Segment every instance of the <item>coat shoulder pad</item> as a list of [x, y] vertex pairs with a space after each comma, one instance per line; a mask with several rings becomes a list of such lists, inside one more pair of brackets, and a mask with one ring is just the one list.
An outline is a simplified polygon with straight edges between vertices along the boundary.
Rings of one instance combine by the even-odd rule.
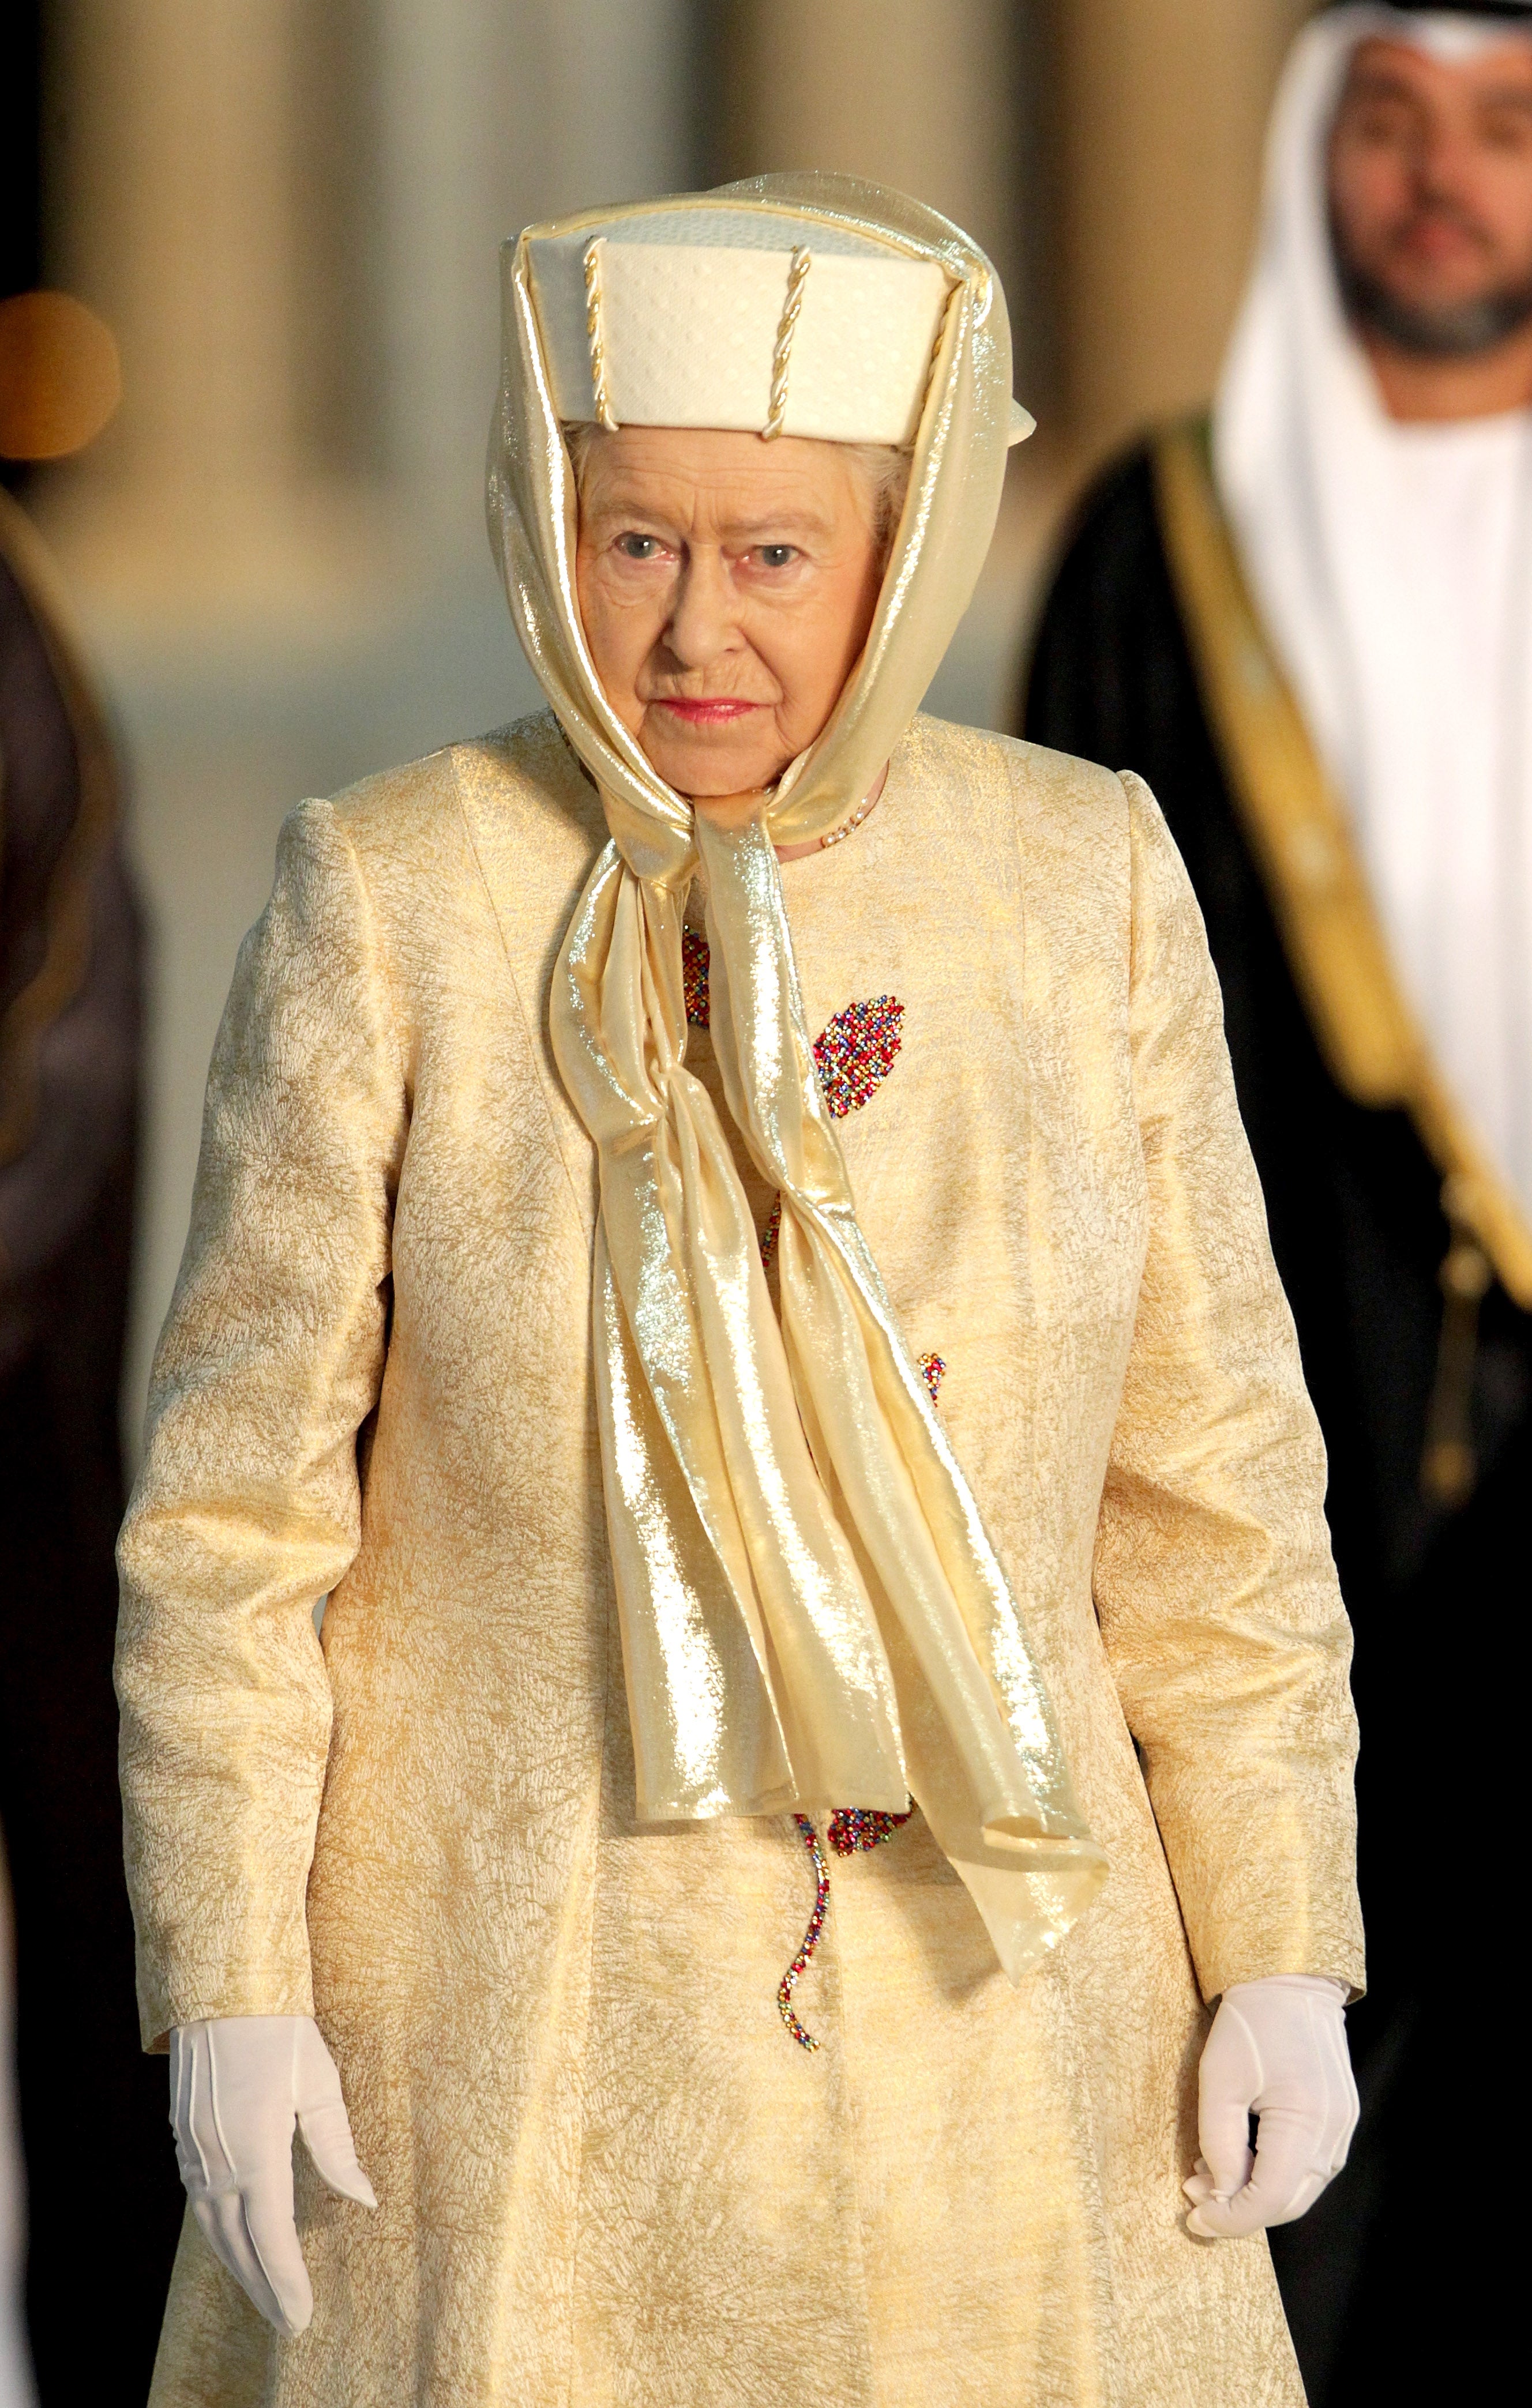
[[970, 784], [987, 781], [1007, 789], [1023, 833], [1067, 844], [1072, 838], [1095, 850], [1113, 838], [1125, 853], [1128, 840], [1129, 802], [1120, 775], [1101, 765], [1004, 734], [960, 725], [919, 714], [906, 740], [915, 753], [914, 765], [929, 773], [955, 775]]
[[599, 797], [560, 731], [554, 712], [545, 709], [476, 738], [457, 741], [410, 763], [369, 775], [332, 797], [331, 808], [361, 854], [396, 854], [419, 843], [426, 853], [435, 853], [446, 821], [458, 822], [466, 804], [476, 803], [515, 822], [518, 842], [562, 851], [572, 841], [583, 848], [605, 833]]

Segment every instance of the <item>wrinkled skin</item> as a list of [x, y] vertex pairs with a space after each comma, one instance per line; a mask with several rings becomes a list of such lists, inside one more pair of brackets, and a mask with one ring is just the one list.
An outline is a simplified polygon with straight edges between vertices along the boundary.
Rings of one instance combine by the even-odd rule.
[[883, 569], [865, 480], [842, 446], [790, 437], [768, 443], [753, 433], [629, 426], [593, 440], [583, 466], [577, 554], [577, 588], [586, 638], [608, 701], [661, 778], [723, 824], [737, 824], [759, 808], [759, 793], [820, 733], [864, 645], [875, 607]]

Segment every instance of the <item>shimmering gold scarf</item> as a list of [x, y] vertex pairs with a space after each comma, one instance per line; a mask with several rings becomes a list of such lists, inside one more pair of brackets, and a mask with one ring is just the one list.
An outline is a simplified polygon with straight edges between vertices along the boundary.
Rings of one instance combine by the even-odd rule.
[[[1003, 298], [983, 254], [932, 211], [846, 178], [770, 177], [658, 208], [754, 206], [803, 228], [837, 224], [946, 267], [953, 285], [917, 441], [909, 497], [863, 659], [823, 735], [781, 781], [762, 823], [721, 834], [658, 780], [601, 695], [583, 636], [574, 584], [575, 494], [542, 355], [527, 256], [528, 240], [598, 220], [568, 220], [506, 247], [504, 376], [490, 462], [489, 517], [519, 635], [563, 726], [599, 786], [612, 836], [578, 904], [556, 975], [551, 1025], [559, 1070], [598, 1150], [601, 1186], [592, 1297], [599, 1415], [642, 1819], [659, 1820], [849, 1806], [901, 1812], [912, 1793], [977, 1902], [1012, 1979], [1061, 1936], [1104, 1878], [1105, 1863], [1083, 1824], [1025, 1627], [867, 1248], [805, 1028], [773, 845], [809, 839], [841, 824], [875, 781], [939, 663], [982, 566], [999, 500], [1010, 402], [1010, 345]], [[706, 882], [713, 1038], [730, 1109], [762, 1175], [781, 1191], [780, 1321], [773, 1309], [747, 1203], [717, 1114], [686, 1061], [681, 931], [686, 894], [700, 861]]]

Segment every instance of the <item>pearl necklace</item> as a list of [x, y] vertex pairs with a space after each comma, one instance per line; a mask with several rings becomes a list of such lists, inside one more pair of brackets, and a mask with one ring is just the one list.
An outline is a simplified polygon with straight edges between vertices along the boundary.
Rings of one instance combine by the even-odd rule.
[[819, 841], [820, 849], [826, 849], [842, 841], [857, 829], [866, 819], [880, 797], [882, 781], [874, 790], [847, 819], [820, 838]]

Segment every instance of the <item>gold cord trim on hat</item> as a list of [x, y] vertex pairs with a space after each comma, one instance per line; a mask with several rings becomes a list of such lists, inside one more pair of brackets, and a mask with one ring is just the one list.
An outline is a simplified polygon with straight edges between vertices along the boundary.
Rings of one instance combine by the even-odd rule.
[[[949, 289], [945, 304], [939, 314], [928, 366], [921, 405], [922, 418], [939, 372], [949, 322], [963, 293], [962, 285], [955, 284]], [[1012, 438], [1007, 437], [1007, 449]]]
[[809, 248], [798, 245], [791, 254], [785, 297], [773, 348], [772, 381], [768, 417], [761, 431], [763, 439], [773, 439], [782, 435], [788, 401], [789, 363], [792, 342], [801, 311], [803, 289], [813, 261]]
[[1344, 1093], [1364, 1107], [1405, 1109], [1443, 1180], [1443, 1204], [1457, 1247], [1471, 1238], [1512, 1299], [1532, 1308], [1532, 1228], [1444, 1083], [1399, 983], [1342, 802], [1333, 788], [1254, 607], [1213, 484], [1206, 420], [1178, 423], [1156, 437], [1152, 461], [1158, 517], [1204, 702], [1238, 815], [1262, 872], [1292, 974], [1330, 1071]]
[[949, 319], [962, 291], [961, 286], [954, 285], [948, 292], [946, 302], [939, 315], [928, 366], [925, 393], [922, 397], [922, 409], [940, 362]]
[[586, 299], [586, 329], [590, 358], [593, 404], [598, 423], [607, 432], [618, 431], [618, 422], [611, 408], [607, 385], [601, 277], [601, 257], [605, 238], [596, 237], [586, 245], [582, 258]]

